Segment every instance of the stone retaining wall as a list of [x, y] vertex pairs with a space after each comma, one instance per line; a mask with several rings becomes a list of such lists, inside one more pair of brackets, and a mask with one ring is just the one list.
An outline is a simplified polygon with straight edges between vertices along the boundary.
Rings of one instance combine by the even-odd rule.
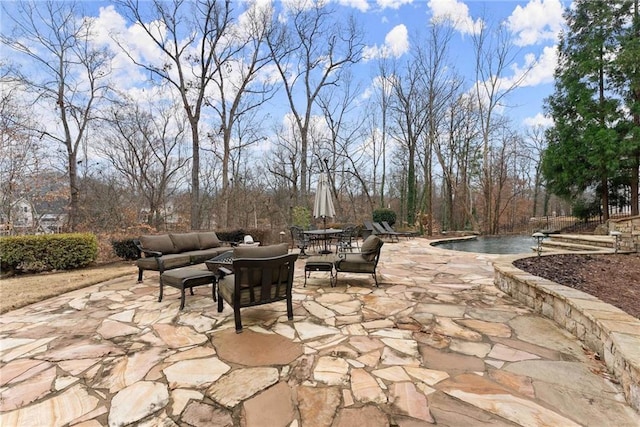
[[629, 217], [616, 220], [615, 219], [609, 220], [608, 227], [609, 225], [609, 232], [613, 231], [617, 231], [621, 233], [619, 250], [630, 252], [638, 252], [640, 249], [640, 216], [636, 216], [632, 217]]
[[587, 347], [597, 353], [622, 386], [627, 400], [632, 407], [640, 412], [640, 320], [609, 304], [605, 303], [593, 296], [585, 293], [530, 274], [515, 267], [512, 263], [518, 257], [509, 257], [494, 263], [495, 273], [494, 283], [498, 288], [529, 307], [554, 321], [581, 340]]

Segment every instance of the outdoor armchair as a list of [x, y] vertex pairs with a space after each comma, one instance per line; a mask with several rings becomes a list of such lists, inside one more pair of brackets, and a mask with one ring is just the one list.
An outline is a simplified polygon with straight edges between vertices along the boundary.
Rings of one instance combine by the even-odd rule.
[[372, 274], [377, 287], [378, 285], [376, 271], [382, 247], [384, 243], [377, 235], [371, 235], [365, 239], [360, 248], [360, 252], [339, 252], [334, 264], [336, 272], [335, 277], [337, 283], [338, 272], [359, 273], [363, 273]]
[[218, 295], [218, 313], [223, 311], [223, 301], [227, 302], [234, 310], [235, 329], [237, 333], [242, 333], [241, 308], [271, 303], [278, 301], [286, 301], [288, 320], [293, 320], [292, 291], [295, 263], [298, 254], [287, 254], [287, 244], [259, 247], [235, 248], [232, 271], [223, 267], [219, 268]]

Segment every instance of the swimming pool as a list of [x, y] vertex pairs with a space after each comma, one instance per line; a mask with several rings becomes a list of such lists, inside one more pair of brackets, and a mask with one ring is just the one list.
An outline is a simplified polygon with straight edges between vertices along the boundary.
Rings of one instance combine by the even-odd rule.
[[472, 239], [457, 240], [435, 243], [435, 245], [441, 248], [460, 251], [481, 253], [494, 254], [509, 254], [532, 253], [532, 247], [536, 247], [536, 240], [530, 236], [524, 236], [520, 235], [514, 236], [510, 235], [508, 236], [482, 236]]

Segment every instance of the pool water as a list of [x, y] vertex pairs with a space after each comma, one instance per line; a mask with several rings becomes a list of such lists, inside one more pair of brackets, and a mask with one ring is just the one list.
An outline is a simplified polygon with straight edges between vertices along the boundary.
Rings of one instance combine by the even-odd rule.
[[475, 239], [460, 240], [437, 243], [436, 245], [441, 248], [460, 251], [493, 254], [508, 254], [531, 253], [536, 244], [535, 239], [530, 236], [520, 236], [480, 236]]

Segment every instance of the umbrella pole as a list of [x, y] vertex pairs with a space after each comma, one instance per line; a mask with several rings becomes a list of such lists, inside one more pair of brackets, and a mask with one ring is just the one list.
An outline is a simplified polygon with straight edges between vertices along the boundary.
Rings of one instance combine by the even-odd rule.
[[324, 237], [324, 251], [321, 253], [326, 254], [328, 254], [332, 252], [328, 250], [327, 243], [326, 224], [326, 216], [323, 216], [323, 224], [325, 232]]

